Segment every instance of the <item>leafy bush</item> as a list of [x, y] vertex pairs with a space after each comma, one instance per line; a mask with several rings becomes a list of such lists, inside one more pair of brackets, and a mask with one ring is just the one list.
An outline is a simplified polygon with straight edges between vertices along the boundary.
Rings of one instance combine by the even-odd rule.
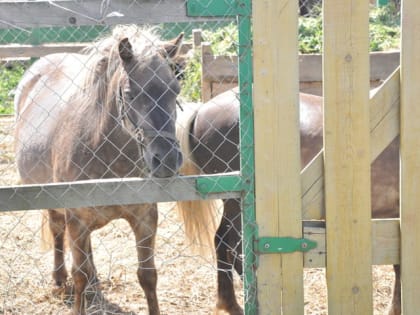
[[[386, 6], [371, 9], [369, 21], [370, 25], [370, 51], [382, 51], [395, 49], [399, 49], [400, 39], [400, 17], [399, 12], [392, 3]], [[299, 18], [299, 28], [298, 32], [299, 50], [302, 53], [321, 53], [323, 36], [322, 27], [322, 14], [320, 6], [312, 8], [310, 16], [302, 17]], [[236, 55], [236, 44], [238, 40], [236, 26], [235, 24], [229, 24], [228, 26], [216, 29], [215, 31], [207, 30], [203, 31], [203, 40], [211, 43], [213, 51], [215, 55]], [[182, 97], [190, 101], [199, 101], [201, 98], [200, 92], [201, 78], [201, 68], [199, 52], [195, 52], [186, 68], [184, 77]]]
[[[213, 52], [216, 55], [228, 55], [232, 56], [237, 54], [238, 33], [236, 24], [232, 23], [226, 26], [212, 30], [203, 30], [202, 33], [203, 41], [211, 43]], [[194, 51], [192, 56], [186, 66], [182, 82], [182, 87], [183, 87], [181, 96], [185, 99], [189, 101], [197, 102], [201, 100], [201, 56], [200, 51]]]
[[6, 65], [1, 65], [0, 68], [0, 114], [13, 114], [13, 92], [20, 80], [25, 70], [25, 65], [19, 62], [10, 62]]
[[[388, 5], [376, 8], [371, 8], [369, 20], [370, 27], [369, 31], [370, 41], [370, 51], [382, 51], [395, 49], [399, 49], [400, 37], [400, 29], [399, 25], [400, 21], [400, 15], [394, 4], [392, 3]], [[305, 17], [301, 17], [299, 20], [299, 51], [302, 53], [318, 53], [322, 52], [322, 38], [323, 34], [322, 29], [322, 13], [318, 14], [311, 14], [311, 16]], [[315, 10], [321, 11], [319, 8]]]

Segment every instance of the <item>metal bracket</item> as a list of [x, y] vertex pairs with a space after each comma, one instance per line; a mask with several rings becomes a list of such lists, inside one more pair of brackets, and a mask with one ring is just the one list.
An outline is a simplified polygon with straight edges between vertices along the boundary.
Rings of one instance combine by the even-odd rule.
[[302, 252], [306, 252], [317, 247], [317, 242], [307, 239], [303, 238], [281, 237], [261, 237], [255, 241], [255, 247], [258, 252], [262, 254], [279, 253], [290, 253], [299, 251]]

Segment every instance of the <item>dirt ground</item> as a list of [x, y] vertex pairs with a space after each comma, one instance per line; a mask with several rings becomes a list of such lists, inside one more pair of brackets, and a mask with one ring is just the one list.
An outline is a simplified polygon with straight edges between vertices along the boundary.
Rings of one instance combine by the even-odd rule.
[[[71, 302], [63, 295], [52, 293], [51, 273], [52, 269], [52, 251], [43, 251], [40, 247], [40, 211], [0, 212], [0, 314], [10, 315], [25, 314], [69, 314]], [[177, 216], [171, 203], [160, 204], [159, 211], [160, 215], [155, 259], [158, 271], [158, 295], [162, 314], [212, 314], [214, 310], [216, 290], [216, 267], [213, 257], [202, 257], [193, 253], [190, 246], [184, 239], [183, 227]], [[102, 292], [106, 302], [105, 306], [106, 312], [95, 312], [95, 314], [147, 314], [147, 306], [144, 296], [136, 278], [137, 258], [134, 246], [134, 238], [126, 221], [117, 220], [100, 230], [93, 233], [93, 245], [95, 262], [101, 282]], [[305, 289], [305, 314], [327, 314], [325, 274], [324, 269], [306, 269], [304, 273]], [[13, 118], [0, 118], [0, 185], [8, 185], [17, 183], [12, 146]], [[375, 315], [383, 315], [390, 301], [393, 278], [392, 268], [388, 265], [373, 268], [374, 286]], [[243, 302], [242, 284], [238, 276], [234, 277], [239, 300]], [[66, 265], [71, 266], [71, 256], [67, 254]]]

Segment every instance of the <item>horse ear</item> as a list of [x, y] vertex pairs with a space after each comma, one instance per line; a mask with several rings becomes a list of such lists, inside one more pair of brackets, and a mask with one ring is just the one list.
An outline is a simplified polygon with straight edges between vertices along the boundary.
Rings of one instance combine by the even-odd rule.
[[178, 54], [181, 47], [182, 41], [183, 41], [184, 33], [182, 32], [175, 38], [164, 43], [163, 44], [163, 48], [166, 56], [170, 58], [173, 58]]
[[133, 55], [132, 46], [128, 39], [129, 38], [125, 38], [121, 40], [119, 44], [119, 53], [120, 57], [123, 61], [128, 62], [133, 58]]

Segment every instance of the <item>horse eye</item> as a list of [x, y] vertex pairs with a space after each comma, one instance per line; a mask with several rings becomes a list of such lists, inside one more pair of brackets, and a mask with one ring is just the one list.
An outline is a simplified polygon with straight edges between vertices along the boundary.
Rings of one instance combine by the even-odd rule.
[[126, 97], [126, 99], [131, 100], [135, 99], [134, 98], [134, 97], [131, 92], [130, 90], [125, 90], [124, 93]]

